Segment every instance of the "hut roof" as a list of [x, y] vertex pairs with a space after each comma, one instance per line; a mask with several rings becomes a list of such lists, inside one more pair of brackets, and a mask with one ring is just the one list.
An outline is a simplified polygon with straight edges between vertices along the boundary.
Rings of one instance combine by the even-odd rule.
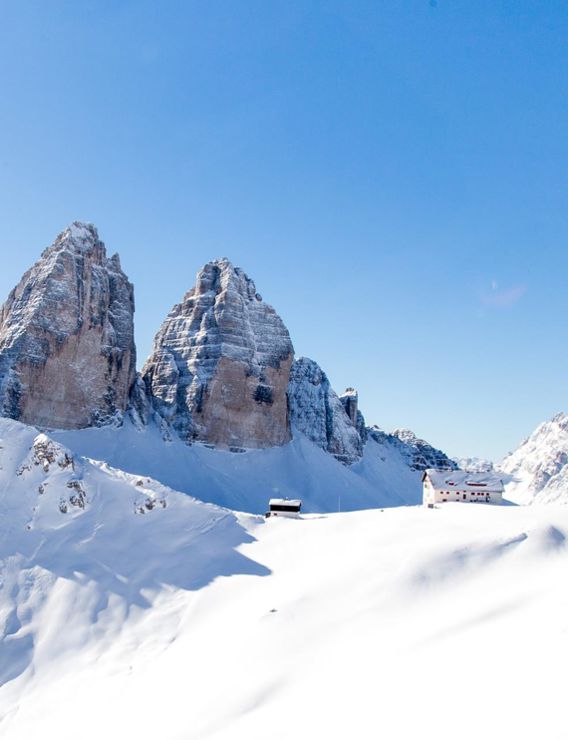
[[475, 473], [458, 470], [455, 471], [428, 469], [424, 473], [423, 480], [428, 478], [436, 490], [455, 490], [475, 492], [504, 492], [504, 487], [502, 480], [496, 474], [487, 472]]

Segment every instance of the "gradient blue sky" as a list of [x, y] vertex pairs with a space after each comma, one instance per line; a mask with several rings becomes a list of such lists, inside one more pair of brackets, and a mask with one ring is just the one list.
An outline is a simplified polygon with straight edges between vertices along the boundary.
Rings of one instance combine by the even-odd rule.
[[566, 1], [502, 0], [352, 0], [118, 1], [0, 0], [0, 301], [62, 228], [74, 219], [94, 221], [109, 251], [118, 251], [137, 292], [136, 326], [140, 365], [164, 316], [194, 281], [195, 272], [207, 260], [224, 255], [245, 269], [286, 321], [298, 353], [317, 359], [338, 391], [354, 384], [367, 420], [388, 429], [405, 425], [451, 454], [499, 457], [511, 449], [540, 421], [566, 408], [568, 231], [568, 5]]

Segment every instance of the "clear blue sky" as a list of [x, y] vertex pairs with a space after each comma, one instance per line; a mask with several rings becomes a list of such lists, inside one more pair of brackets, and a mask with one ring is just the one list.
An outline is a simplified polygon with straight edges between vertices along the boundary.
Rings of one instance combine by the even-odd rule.
[[136, 330], [141, 364], [164, 315], [193, 283], [196, 270], [209, 259], [226, 255], [248, 272], [288, 324], [297, 352], [318, 360], [338, 391], [356, 385], [367, 421], [389, 429], [405, 425], [451, 454], [501, 457], [545, 418], [566, 407], [568, 290], [568, 5], [565, 0], [407, 0], [302, 0], [112, 1], [0, 0], [0, 292], [2, 299], [58, 232], [74, 219], [94, 221], [109, 251], [118, 251], [137, 292]]

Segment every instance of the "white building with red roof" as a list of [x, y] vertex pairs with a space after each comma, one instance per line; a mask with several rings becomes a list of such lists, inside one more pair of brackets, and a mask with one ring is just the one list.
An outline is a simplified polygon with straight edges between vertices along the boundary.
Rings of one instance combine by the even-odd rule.
[[423, 486], [423, 501], [424, 505], [446, 502], [478, 502], [500, 504], [502, 500], [504, 488], [502, 480], [492, 472], [485, 472], [475, 473], [458, 470], [452, 471], [445, 470], [427, 469], [422, 476]]

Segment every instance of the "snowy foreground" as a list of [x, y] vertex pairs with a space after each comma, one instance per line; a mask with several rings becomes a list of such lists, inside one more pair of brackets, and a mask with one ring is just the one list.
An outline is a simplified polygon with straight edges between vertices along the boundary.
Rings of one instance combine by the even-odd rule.
[[447, 504], [435, 510], [411, 507], [309, 516], [297, 521], [238, 514], [191, 499], [160, 484], [73, 456], [26, 426], [3, 421], [0, 457], [1, 576], [0, 607], [0, 736], [11, 740], [43, 738], [279, 739], [298, 738], [564, 738], [568, 735], [562, 671], [568, 645], [567, 506], [526, 507]]

